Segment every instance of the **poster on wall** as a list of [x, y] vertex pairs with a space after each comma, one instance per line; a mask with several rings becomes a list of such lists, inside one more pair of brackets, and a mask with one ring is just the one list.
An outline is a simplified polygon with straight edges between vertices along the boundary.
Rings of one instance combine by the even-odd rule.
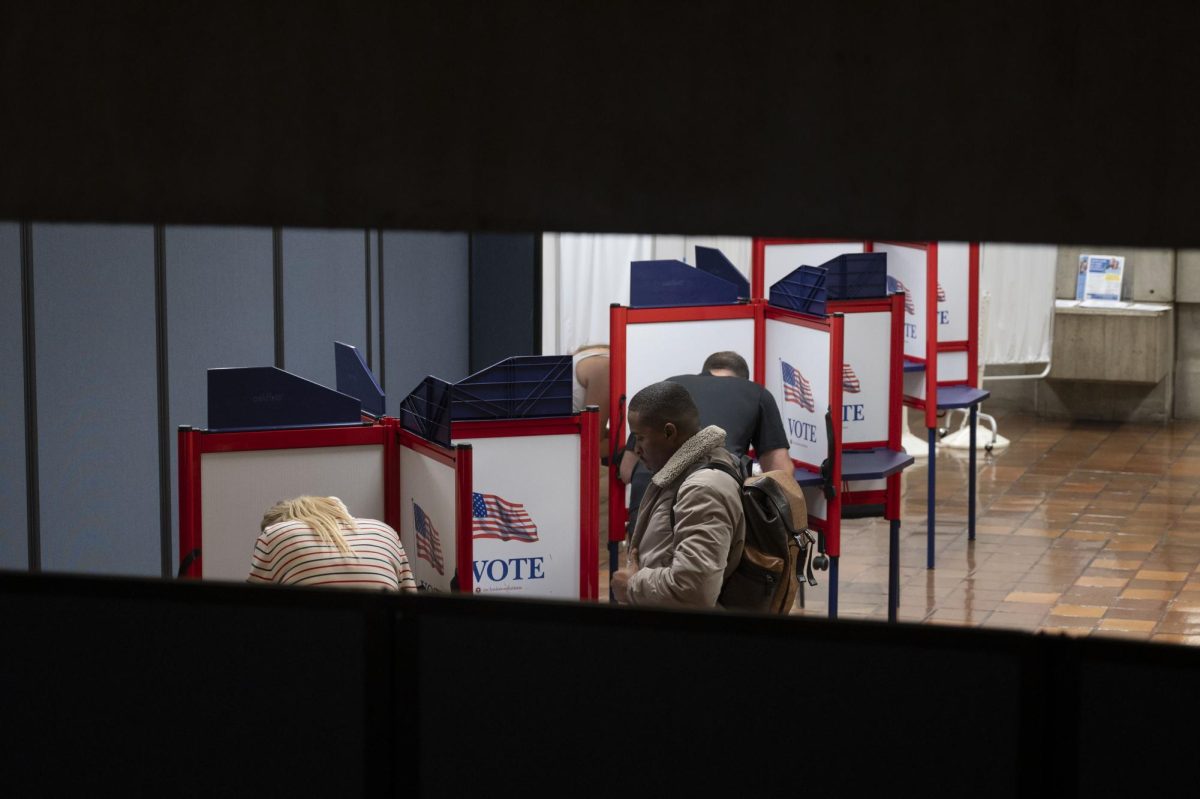
[[1124, 256], [1081, 254], [1079, 259], [1076, 290], [1076, 299], [1101, 303], [1114, 303], [1120, 301], [1125, 261]]

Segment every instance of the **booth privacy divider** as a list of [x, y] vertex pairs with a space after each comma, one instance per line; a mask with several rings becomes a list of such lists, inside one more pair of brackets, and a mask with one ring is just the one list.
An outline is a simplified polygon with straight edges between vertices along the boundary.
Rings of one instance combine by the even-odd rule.
[[[818, 547], [829, 561], [829, 613], [837, 616], [841, 518], [881, 516], [890, 520], [889, 618], [895, 619], [899, 598], [900, 472], [913, 462], [900, 448], [901, 421], [903, 302], [901, 294], [888, 294], [883, 256], [863, 254], [864, 245], [820, 270], [795, 268], [779, 277], [771, 291], [772, 300], [664, 308], [612, 306], [611, 313], [611, 417], [615, 440], [624, 441], [624, 405], [640, 388], [679, 373], [697, 372], [708, 354], [726, 349], [740, 353], [753, 367], [752, 378], [772, 392], [786, 427], [796, 478], [806, 494], [810, 525], [820, 534]], [[614, 464], [610, 473], [609, 541], [625, 538], [624, 494]], [[673, 267], [675, 279], [686, 279], [686, 274]], [[631, 301], [640, 299], [635, 279]], [[616, 564], [615, 543], [610, 550], [611, 563]]]
[[968, 538], [975, 539], [976, 459], [975, 445], [979, 404], [991, 394], [978, 386], [979, 282], [979, 244], [975, 242], [909, 242], [756, 238], [753, 244], [752, 280], [754, 297], [763, 297], [764, 281], [807, 258], [819, 259], [849, 253], [877, 252], [887, 254], [887, 271], [890, 287], [904, 294], [904, 404], [923, 413], [928, 448], [927, 533], [927, 568], [935, 566], [935, 521], [937, 417], [940, 411], [963, 409], [969, 410], [970, 430], [968, 502]]
[[[568, 358], [558, 358], [511, 358], [452, 385], [430, 376], [402, 403], [402, 419], [360, 413], [356, 405], [354, 417], [371, 420], [346, 423], [344, 409], [331, 425], [277, 429], [249, 429], [234, 417], [236, 431], [179, 429], [181, 577], [245, 581], [262, 513], [278, 500], [304, 494], [336, 495], [358, 516], [380, 518], [399, 532], [418, 585], [429, 591], [504, 592], [508, 595], [595, 599], [597, 594], [598, 413], [571, 413], [570, 391]], [[263, 390], [235, 386], [225, 373], [218, 383], [242, 399], [225, 403], [229, 408], [248, 408], [257, 424], [266, 420], [252, 402]], [[347, 380], [368, 390], [374, 384], [358, 376]], [[243, 372], [257, 381], [254, 369]]]
[[572, 359], [568, 356], [515, 356], [453, 383], [429, 376], [401, 405], [400, 425], [448, 445], [472, 448], [472, 485], [465, 547], [455, 585], [457, 590], [525, 597], [597, 599], [598, 591], [599, 424], [596, 409], [572, 412]]
[[[453, 565], [456, 545], [469, 534], [469, 505], [471, 481], [470, 448], [444, 448], [418, 438], [385, 417], [379, 424], [341, 427], [222, 432], [181, 427], [179, 431], [180, 576], [209, 579], [246, 580], [263, 513], [277, 501], [305, 494], [339, 496], [355, 516], [380, 519], [400, 532], [416, 578], [447, 591], [450, 583], [440, 584], [427, 570], [443, 548]], [[416, 503], [435, 521], [428, 548], [403, 535], [407, 525], [411, 529], [411, 515], [401, 504], [401, 498]]]

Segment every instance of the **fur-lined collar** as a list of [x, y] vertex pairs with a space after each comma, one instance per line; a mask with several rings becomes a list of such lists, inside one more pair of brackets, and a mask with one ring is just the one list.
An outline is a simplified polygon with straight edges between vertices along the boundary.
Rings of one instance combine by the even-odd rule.
[[653, 477], [651, 481], [655, 486], [662, 488], [670, 484], [715, 447], [725, 446], [726, 432], [718, 426], [711, 425], [699, 431], [685, 442]]

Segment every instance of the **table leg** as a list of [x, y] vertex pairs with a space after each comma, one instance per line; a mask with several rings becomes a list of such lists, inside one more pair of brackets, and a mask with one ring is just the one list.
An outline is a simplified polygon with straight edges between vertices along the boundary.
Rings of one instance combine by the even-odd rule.
[[609, 599], [611, 603], [615, 603], [615, 597], [611, 588], [613, 577], [618, 568], [619, 562], [619, 542], [611, 541], [608, 544], [610, 564], [609, 583], [610, 587], [609, 594]]
[[976, 458], [976, 446], [978, 405], [970, 405], [970, 433], [969, 442], [970, 446], [969, 463], [968, 531], [970, 540], [975, 540], [976, 534]]
[[830, 556], [828, 601], [829, 605], [829, 610], [828, 614], [829, 618], [837, 618], [838, 600], [838, 570], [839, 556]]
[[931, 569], [935, 568], [935, 507], [936, 469], [936, 438], [937, 432], [936, 428], [928, 428], [928, 498], [927, 503], [928, 507], [927, 520], [927, 568]]
[[900, 521], [893, 518], [890, 522], [889, 543], [888, 609], [888, 622], [897, 622], [899, 595], [899, 535]]

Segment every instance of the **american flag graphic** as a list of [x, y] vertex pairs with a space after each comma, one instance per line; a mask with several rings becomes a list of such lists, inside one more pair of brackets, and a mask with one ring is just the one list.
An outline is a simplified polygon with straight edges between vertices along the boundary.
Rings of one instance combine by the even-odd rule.
[[432, 565], [439, 575], [445, 575], [445, 565], [438, 532], [431, 519], [414, 500], [413, 505], [417, 547], [416, 551], [417, 557], [423, 559]]
[[861, 384], [856, 374], [848, 362], [843, 364], [843, 388], [846, 393], [861, 393]]
[[522, 504], [506, 500], [496, 495], [479, 493], [472, 493], [473, 538], [478, 539], [486, 538], [530, 542], [538, 541], [537, 528], [530, 515]]
[[797, 404], [811, 412], [815, 412], [815, 402], [809, 381], [797, 370], [786, 362], [782, 362], [783, 389], [785, 401]]
[[895, 282], [898, 289], [904, 292], [905, 302], [905, 310], [907, 315], [915, 315], [915, 308], [910, 291], [900, 280], [895, 279]]
[[937, 289], [937, 302], [946, 302], [946, 295], [942, 286], [939, 281], [936, 285]]

